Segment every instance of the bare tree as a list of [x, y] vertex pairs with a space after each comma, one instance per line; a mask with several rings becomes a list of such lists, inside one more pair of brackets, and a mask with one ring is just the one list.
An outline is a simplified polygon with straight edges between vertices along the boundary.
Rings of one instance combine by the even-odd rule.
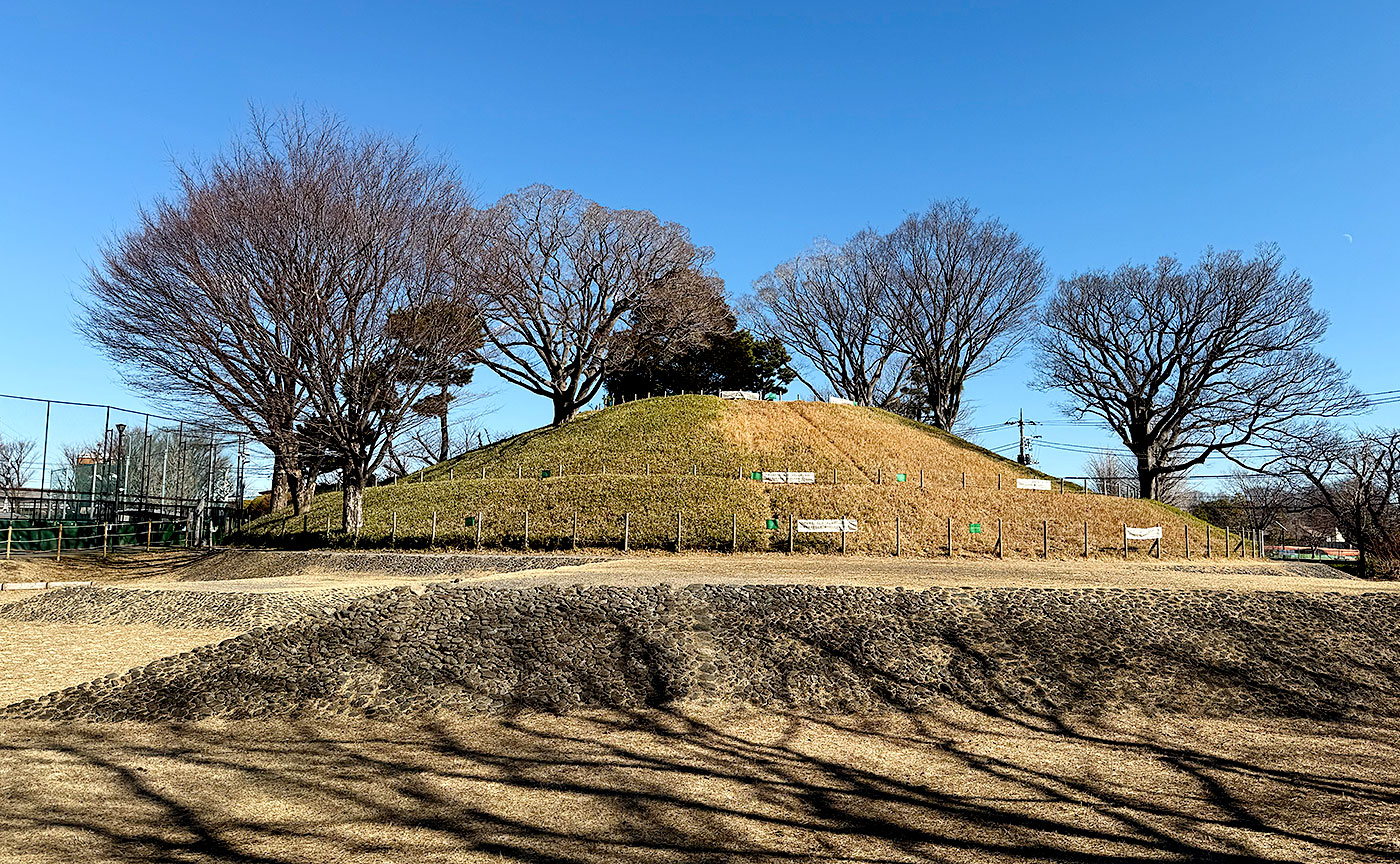
[[413, 144], [374, 136], [337, 138], [323, 162], [326, 171], [325, 198], [316, 217], [316, 260], [326, 277], [306, 280], [297, 298], [296, 370], [306, 393], [307, 417], [301, 433], [333, 455], [341, 474], [343, 527], [350, 532], [363, 526], [363, 492], [397, 436], [409, 425], [426, 417], [412, 410], [429, 387], [440, 387], [444, 375], [457, 375], [481, 344], [476, 308], [462, 309], [456, 262], [461, 249], [470, 243], [473, 221], [469, 201], [454, 172], [444, 163], [426, 159]]
[[0, 439], [0, 496], [6, 503], [5, 509], [10, 512], [16, 511], [18, 505], [20, 492], [32, 481], [33, 475], [32, 456], [35, 445], [33, 441], [22, 439]]
[[[1090, 489], [1101, 494], [1124, 497], [1136, 494], [1136, 461], [1130, 454], [1101, 451], [1085, 460], [1084, 469]], [[1194, 495], [1187, 474], [1175, 474], [1161, 480], [1158, 500], [1183, 507]]]
[[920, 412], [939, 428], [951, 429], [959, 416], [964, 388], [970, 379], [996, 366], [1019, 349], [1036, 317], [1036, 301], [1047, 280], [1047, 270], [1039, 250], [1026, 244], [1020, 237], [995, 218], [979, 219], [978, 210], [964, 200], [936, 201], [924, 213], [908, 216], [887, 238], [892, 256], [892, 296], [897, 321], [894, 338], [910, 356], [922, 388]]
[[798, 378], [816, 393], [832, 390], [861, 404], [885, 406], [898, 394], [907, 374], [909, 359], [895, 333], [891, 289], [892, 263], [887, 242], [872, 230], [864, 230], [839, 247], [823, 241], [754, 281], [754, 294], [742, 307], [754, 330], [769, 338], [776, 338], [806, 362], [807, 370], [797, 369]]
[[486, 347], [481, 361], [505, 380], [552, 400], [554, 426], [565, 424], [600, 391], [619, 329], [634, 315], [659, 307], [650, 300], [665, 295], [673, 303], [684, 303], [701, 286], [684, 275], [702, 269], [710, 256], [709, 250], [694, 245], [684, 226], [661, 222], [649, 211], [607, 209], [572, 192], [536, 184], [505, 196], [481, 216], [479, 242], [464, 247], [463, 270], [475, 285], [486, 326]]
[[1159, 497], [1161, 478], [1199, 466], [1214, 453], [1233, 458], [1232, 452], [1302, 418], [1336, 416], [1365, 406], [1336, 363], [1313, 350], [1326, 331], [1327, 316], [1310, 305], [1311, 283], [1295, 271], [1285, 271], [1278, 248], [1262, 245], [1251, 259], [1238, 252], [1207, 252], [1190, 268], [1167, 256], [1151, 267], [1126, 265], [1112, 272], [1094, 271], [1062, 281], [1045, 311], [1037, 387], [1063, 389], [1076, 400], [1067, 408], [1076, 416], [1093, 415], [1104, 419], [1134, 456], [1141, 498]]
[[101, 264], [91, 268], [79, 330], [118, 364], [127, 381], [159, 401], [239, 424], [274, 455], [272, 504], [279, 507], [296, 500], [300, 477], [296, 423], [307, 402], [295, 355], [304, 330], [302, 294], [312, 285], [336, 279], [327, 251], [343, 239], [326, 236], [322, 230], [345, 153], [347, 133], [339, 121], [328, 117], [313, 121], [303, 113], [290, 113], [273, 120], [255, 114], [249, 134], [210, 162], [177, 167], [178, 195], [139, 212], [138, 227], [115, 238], [102, 249]]
[[1357, 546], [1362, 576], [1374, 569], [1372, 558], [1380, 558], [1392, 567], [1400, 556], [1400, 429], [1383, 429], [1351, 435], [1322, 423], [1299, 431], [1292, 431], [1276, 444], [1281, 455], [1270, 463], [1271, 469], [1291, 483], [1295, 510], [1321, 512], [1331, 517], [1344, 535]]

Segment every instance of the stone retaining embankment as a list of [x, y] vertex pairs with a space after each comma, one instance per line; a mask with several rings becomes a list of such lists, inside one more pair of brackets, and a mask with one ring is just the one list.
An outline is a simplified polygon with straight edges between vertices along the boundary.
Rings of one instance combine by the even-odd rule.
[[296, 576], [311, 571], [335, 573], [369, 574], [431, 579], [486, 572], [504, 573], [580, 565], [605, 560], [597, 556], [536, 554], [520, 555], [460, 553], [446, 554], [424, 553], [335, 551], [292, 551], [257, 549], [224, 549], [208, 555], [182, 568], [178, 577], [180, 581], [205, 581]]
[[240, 630], [285, 624], [312, 613], [325, 613], [361, 597], [384, 591], [383, 586], [354, 586], [328, 590], [264, 593], [220, 592], [89, 587], [60, 588], [16, 602], [0, 605], [0, 620], [74, 624], [150, 625], [173, 628]]
[[691, 700], [737, 702], [803, 710], [850, 712], [929, 708], [946, 701], [991, 711], [1088, 712], [1120, 706], [1199, 713], [1336, 718], [1373, 714], [1400, 716], [1400, 595], [1184, 590], [937, 588], [918, 592], [835, 586], [558, 587], [498, 590], [443, 584], [387, 591], [282, 626], [266, 628], [4, 709], [3, 716], [103, 720], [172, 720], [336, 714], [384, 717], [435, 711], [563, 710], [577, 706], [639, 707]]

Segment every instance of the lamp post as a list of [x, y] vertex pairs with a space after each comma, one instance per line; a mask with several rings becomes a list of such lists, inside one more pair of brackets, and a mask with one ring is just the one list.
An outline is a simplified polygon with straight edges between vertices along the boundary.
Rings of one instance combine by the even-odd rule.
[[116, 482], [114, 493], [114, 507], [113, 522], [117, 521], [122, 503], [124, 478], [123, 474], [124, 458], [124, 433], [127, 426], [123, 423], [114, 424], [118, 434]]

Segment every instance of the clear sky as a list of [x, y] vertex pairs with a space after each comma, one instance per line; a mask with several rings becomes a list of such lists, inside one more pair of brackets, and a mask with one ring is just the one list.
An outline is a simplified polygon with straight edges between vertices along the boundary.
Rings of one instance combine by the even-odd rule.
[[[609, 206], [645, 208], [690, 227], [736, 296], [756, 277], [821, 235], [838, 240], [867, 225], [883, 229], [935, 198], [964, 196], [1041, 247], [1056, 276], [1169, 254], [1193, 258], [1207, 245], [1238, 249], [1273, 240], [1316, 287], [1316, 302], [1333, 316], [1326, 347], [1368, 392], [1400, 388], [1395, 352], [1400, 264], [1400, 3], [1058, 3], [778, 4], [566, 3], [5, 3], [0, 17], [0, 392], [140, 406], [106, 361], [73, 333], [74, 296], [101, 240], [131, 225], [138, 206], [172, 190], [171, 162], [216, 151], [245, 125], [250, 103], [271, 110], [301, 102], [333, 110], [355, 125], [411, 137], [455, 160], [484, 203], [532, 181], [572, 188]], [[1024, 357], [968, 384], [977, 425], [1000, 422], [1024, 407], [1028, 417], [1054, 422], [1057, 397], [1027, 389], [1033, 358]], [[500, 384], [489, 426], [520, 431], [548, 421], [547, 401]], [[36, 411], [0, 400], [0, 434], [33, 433]], [[1046, 447], [1037, 452], [1051, 473], [1079, 474], [1084, 455]], [[1091, 429], [1045, 426], [1046, 442], [1109, 444]], [[1400, 426], [1400, 404], [1359, 422]], [[1009, 431], [980, 439], [995, 448], [1015, 439]]]

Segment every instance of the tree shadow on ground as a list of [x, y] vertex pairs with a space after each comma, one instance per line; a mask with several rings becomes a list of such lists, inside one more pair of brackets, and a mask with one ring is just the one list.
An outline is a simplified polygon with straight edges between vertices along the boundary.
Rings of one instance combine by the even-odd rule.
[[1111, 719], [992, 715], [960, 709], [851, 717], [690, 706], [487, 718], [442, 717], [398, 724], [361, 721], [136, 725], [5, 724], [0, 730], [0, 858], [26, 860], [218, 861], [251, 864], [332, 861], [652, 862], [657, 861], [1052, 861], [1056, 862], [1392, 860], [1399, 853], [1400, 733], [1306, 722], [1218, 721], [1127, 714]]

